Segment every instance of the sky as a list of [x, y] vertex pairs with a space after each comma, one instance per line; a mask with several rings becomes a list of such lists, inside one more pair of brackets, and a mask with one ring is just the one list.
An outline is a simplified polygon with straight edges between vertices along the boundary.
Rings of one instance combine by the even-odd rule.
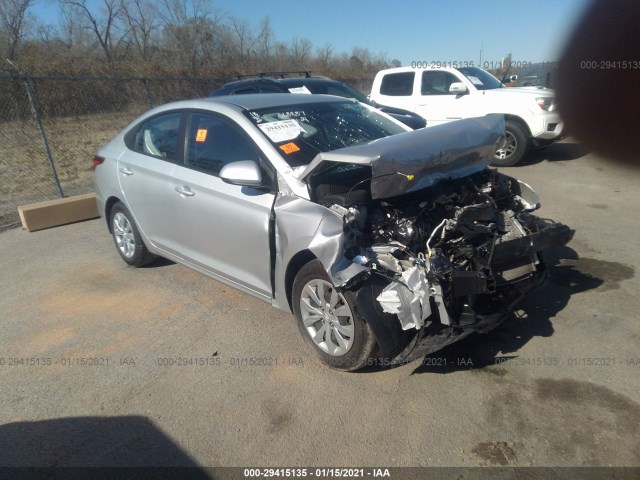
[[[348, 52], [354, 47], [365, 47], [375, 53], [383, 53], [390, 59], [399, 59], [404, 66], [414, 61], [464, 62], [479, 61], [482, 48], [484, 62], [499, 61], [508, 53], [512, 53], [512, 61], [529, 62], [552, 61], [558, 58], [563, 45], [580, 15], [590, 2], [586, 0], [399, 0], [394, 2], [379, 0], [211, 0], [212, 5], [229, 15], [243, 18], [256, 29], [263, 18], [269, 15], [276, 40], [288, 42], [297, 37], [309, 39], [316, 48], [330, 43], [335, 53]], [[45, 24], [56, 22], [57, 4], [56, 0], [37, 0], [34, 12]], [[89, 4], [98, 4], [101, 0], [89, 0]]]

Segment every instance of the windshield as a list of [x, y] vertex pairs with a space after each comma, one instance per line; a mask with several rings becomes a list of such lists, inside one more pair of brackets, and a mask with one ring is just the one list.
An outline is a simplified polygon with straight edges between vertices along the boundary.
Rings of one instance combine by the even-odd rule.
[[503, 86], [499, 79], [498, 79], [484, 70], [476, 67], [463, 67], [457, 69], [479, 90], [486, 90], [500, 88]]
[[318, 153], [364, 143], [406, 131], [404, 128], [365, 106], [354, 101], [329, 102], [282, 106], [248, 111], [244, 113], [270, 141], [290, 166], [295, 167], [309, 164]]

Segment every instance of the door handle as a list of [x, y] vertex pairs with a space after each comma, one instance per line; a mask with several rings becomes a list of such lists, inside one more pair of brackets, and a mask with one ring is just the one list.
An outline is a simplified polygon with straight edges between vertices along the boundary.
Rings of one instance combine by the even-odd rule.
[[119, 170], [121, 173], [128, 176], [133, 175], [134, 172], [128, 168], [126, 167], [121, 167]]
[[186, 196], [194, 196], [195, 194], [189, 187], [183, 186], [179, 186], [174, 189], [181, 195]]

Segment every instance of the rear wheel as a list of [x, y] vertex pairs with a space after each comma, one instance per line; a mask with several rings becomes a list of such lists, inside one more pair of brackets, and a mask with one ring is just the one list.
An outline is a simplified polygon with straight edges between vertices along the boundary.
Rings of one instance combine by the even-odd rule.
[[158, 258], [146, 248], [131, 214], [122, 202], [118, 202], [113, 206], [110, 216], [110, 222], [113, 239], [119, 254], [124, 261], [131, 266], [140, 267], [148, 264]]
[[293, 307], [302, 336], [325, 364], [337, 369], [347, 371], [357, 370], [365, 366], [371, 358], [376, 344], [375, 339], [369, 327], [360, 317], [354, 308], [355, 296], [353, 292], [338, 292], [331, 282], [322, 265], [317, 259], [303, 266], [295, 278], [293, 288]]
[[506, 121], [505, 128], [505, 140], [501, 147], [495, 153], [492, 165], [500, 167], [512, 166], [518, 163], [526, 155], [529, 146], [525, 132], [522, 126], [515, 122], [511, 121]]

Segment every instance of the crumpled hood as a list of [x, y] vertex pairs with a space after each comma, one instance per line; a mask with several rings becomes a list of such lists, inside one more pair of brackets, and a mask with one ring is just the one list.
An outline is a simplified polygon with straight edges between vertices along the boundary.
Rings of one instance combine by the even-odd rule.
[[442, 180], [459, 178], [473, 174], [487, 167], [496, 151], [498, 142], [502, 141], [505, 127], [503, 115], [493, 114], [482, 117], [461, 120], [383, 138], [364, 144], [344, 148], [318, 154], [301, 174], [299, 179], [306, 181], [323, 163], [334, 162], [368, 165], [372, 166], [371, 195], [373, 199], [388, 198], [419, 190], [433, 185]]

